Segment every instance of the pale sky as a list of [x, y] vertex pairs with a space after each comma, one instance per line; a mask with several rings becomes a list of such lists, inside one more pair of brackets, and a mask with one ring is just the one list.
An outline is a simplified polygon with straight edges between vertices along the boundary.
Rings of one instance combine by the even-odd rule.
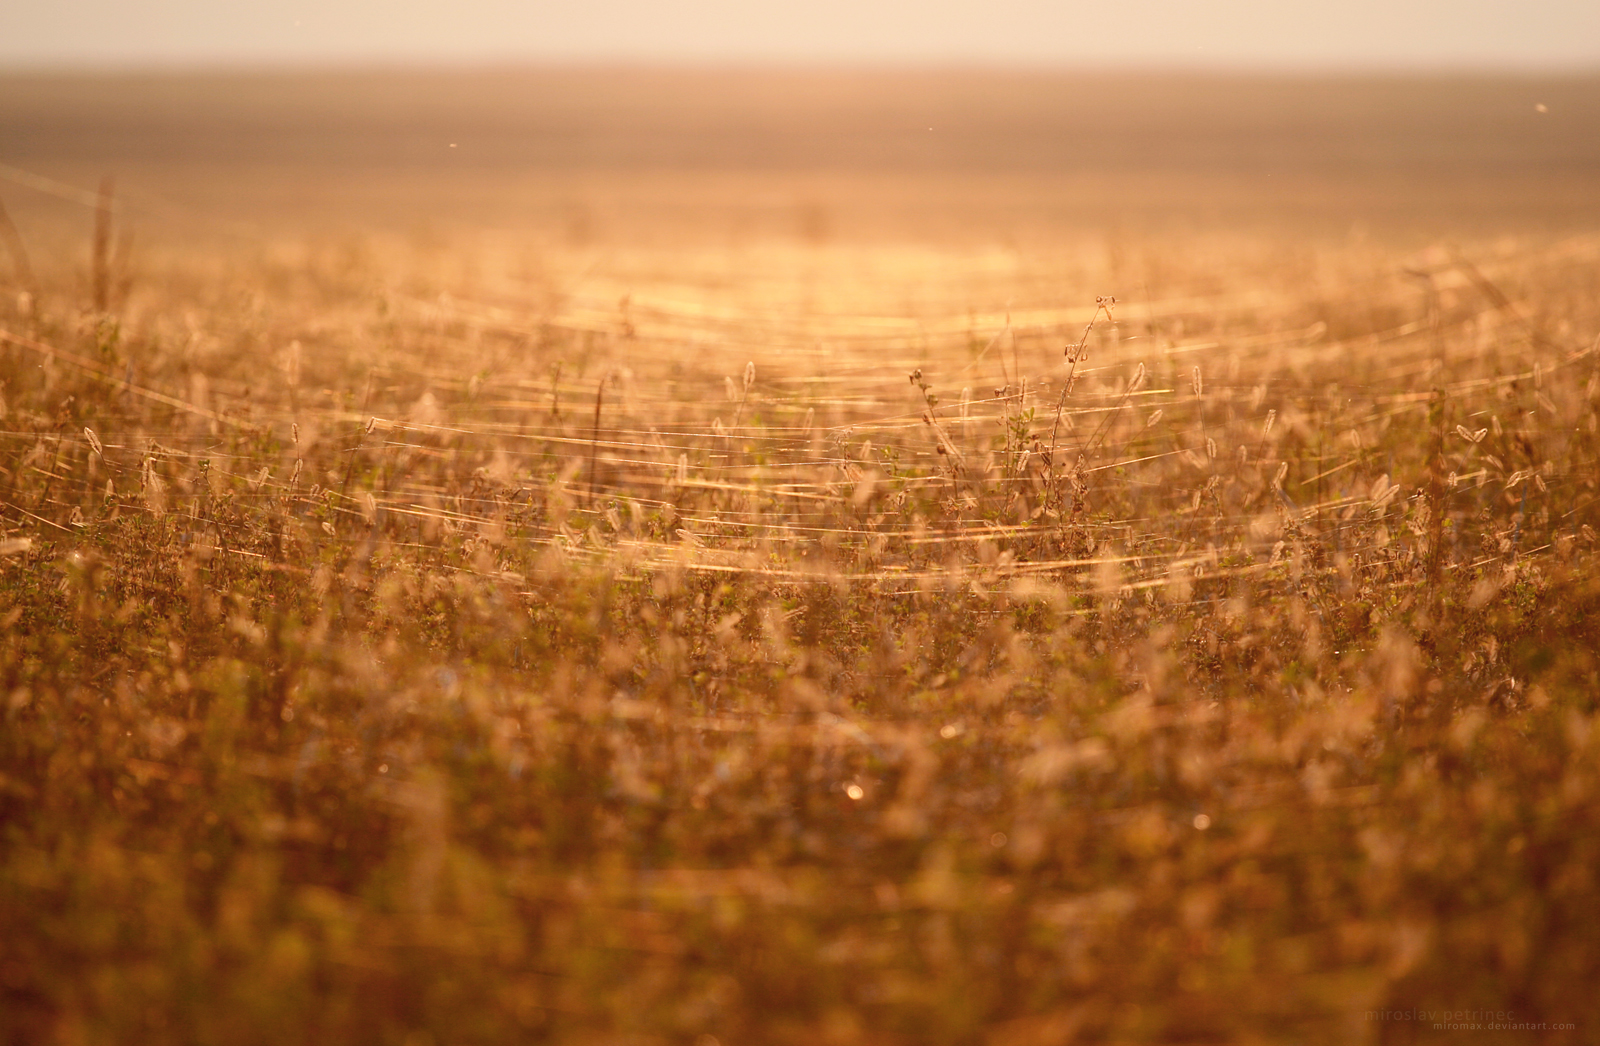
[[281, 0], [242, 4], [228, 0], [5, 0], [0, 9], [0, 68], [311, 63], [642, 61], [656, 63], [849, 63], [1086, 66], [1116, 65], [1284, 68], [1482, 68], [1540, 71], [1600, 70], [1600, 0], [1031, 0], [811, 0], [775, 3], [750, 0]]

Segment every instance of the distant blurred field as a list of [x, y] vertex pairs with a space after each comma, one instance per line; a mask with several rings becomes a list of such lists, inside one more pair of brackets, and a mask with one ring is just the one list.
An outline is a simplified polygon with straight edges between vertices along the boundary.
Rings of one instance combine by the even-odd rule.
[[0, 694], [0, 1042], [723, 1043], [1428, 1042], [1462, 1011], [1489, 1042], [1592, 1041], [1600, 950], [1592, 933], [1600, 782], [1600, 79], [575, 70], [0, 76]]
[[1360, 228], [1381, 241], [1590, 227], [1598, 215], [1593, 182], [1600, 163], [1600, 91], [1594, 78], [1313, 78], [1135, 74], [708, 72], [580, 69], [533, 71], [77, 76], [5, 75], [0, 93], [0, 138], [7, 163], [85, 184], [110, 171], [203, 226], [207, 218], [249, 221], [270, 232], [484, 228], [629, 240], [691, 228], [710, 239], [757, 234], [1014, 243], [1050, 242], [1068, 230], [1262, 230], [1290, 222], [1327, 237]]

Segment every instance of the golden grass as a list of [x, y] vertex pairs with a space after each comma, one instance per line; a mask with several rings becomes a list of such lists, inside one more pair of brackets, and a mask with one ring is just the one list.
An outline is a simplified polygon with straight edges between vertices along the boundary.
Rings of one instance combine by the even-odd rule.
[[0, 1035], [26, 1042], [1414, 1042], [1466, 1022], [1488, 1041], [1585, 1041], [1599, 1025], [1600, 946], [1586, 928], [1596, 892], [1600, 357], [1599, 238], [1580, 227], [1415, 250], [1359, 237], [1185, 229], [1098, 234], [1067, 224], [1027, 244], [898, 233], [695, 229], [665, 206], [652, 235], [368, 231], [327, 237], [96, 248], [93, 272], [49, 248], [48, 219], [14, 206], [31, 265], [0, 303], [0, 703]]

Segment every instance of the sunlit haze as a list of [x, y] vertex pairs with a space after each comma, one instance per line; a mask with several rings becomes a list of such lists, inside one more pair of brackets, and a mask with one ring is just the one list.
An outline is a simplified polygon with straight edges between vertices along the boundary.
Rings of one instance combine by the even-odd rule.
[[1600, 6], [1588, 0], [1511, 3], [1500, 0], [1419, 0], [1398, 4], [1369, 0], [1286, 4], [1272, 0], [1142, 0], [1113, 4], [1035, 0], [931, 0], [817, 0], [773, 6], [733, 0], [698, 0], [669, 4], [630, 0], [557, 0], [536, 4], [481, 0], [457, 3], [357, 0], [238, 5], [189, 0], [128, 4], [98, 0], [12, 0], [0, 38], [0, 65], [18, 67], [256, 63], [587, 61], [1016, 64], [1060, 66], [1148, 65], [1222, 67], [1574, 69], [1600, 65]]

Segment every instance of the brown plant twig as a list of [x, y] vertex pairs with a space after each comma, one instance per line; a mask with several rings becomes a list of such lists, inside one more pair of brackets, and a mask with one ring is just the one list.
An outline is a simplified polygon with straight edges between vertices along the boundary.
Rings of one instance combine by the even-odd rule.
[[595, 499], [597, 468], [598, 436], [603, 400], [603, 393], [607, 378], [602, 377], [597, 386], [590, 444], [588, 496], [588, 504], [592, 507]]
[[1077, 343], [1066, 347], [1064, 353], [1068, 360], [1069, 368], [1055, 412], [1046, 464], [1049, 471], [1049, 477], [1046, 498], [1047, 503], [1054, 500], [1059, 476], [1054, 466], [1059, 427], [1064, 410], [1064, 405], [1074, 386], [1076, 366], [1086, 355], [1087, 340], [1102, 311], [1108, 319], [1112, 317], [1111, 308], [1116, 302], [1116, 297], [1101, 296], [1096, 298], [1096, 308]]
[[19, 282], [32, 294], [37, 297], [38, 287], [24, 242], [2, 201], [0, 201], [0, 239], [4, 240], [6, 247], [12, 258]]
[[108, 174], [101, 182], [96, 212], [92, 244], [91, 273], [93, 302], [96, 312], [105, 312], [109, 306], [110, 282], [110, 250], [113, 204], [114, 180]]

